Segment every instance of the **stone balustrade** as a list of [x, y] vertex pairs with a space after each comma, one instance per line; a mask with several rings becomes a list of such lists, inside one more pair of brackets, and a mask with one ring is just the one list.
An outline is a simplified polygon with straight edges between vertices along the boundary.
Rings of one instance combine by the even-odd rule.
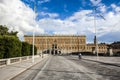
[[[18, 57], [5, 59], [0, 59], [0, 67], [1, 67], [12, 64], [22, 62], [23, 61], [32, 59], [32, 56], [25, 56], [23, 57]], [[34, 58], [38, 58], [39, 57], [44, 58], [38, 55], [35, 55]], [[45, 57], [46, 57], [49, 55], [47, 54], [42, 55]]]

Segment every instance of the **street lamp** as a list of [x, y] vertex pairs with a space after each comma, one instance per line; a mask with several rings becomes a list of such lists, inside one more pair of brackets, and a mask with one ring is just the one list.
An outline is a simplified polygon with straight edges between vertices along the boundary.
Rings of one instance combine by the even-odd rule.
[[97, 60], [98, 58], [98, 47], [97, 40], [97, 36], [96, 23], [96, 6], [94, 9], [94, 22], [95, 34], [95, 52], [97, 55]]
[[[35, 34], [35, 30], [33, 28], [33, 46], [32, 57], [32, 61], [34, 64], [34, 42], [35, 44], [34, 38]], [[36, 5], [35, 0], [34, 1], [34, 11], [36, 14]], [[35, 16], [34, 14], [34, 18], [35, 20]]]
[[33, 48], [32, 57], [32, 61], [34, 64], [34, 38], [35, 34], [34, 36], [35, 32], [33, 29]]
[[[99, 55], [98, 54], [98, 45], [97, 36], [96, 23], [96, 14], [97, 10], [96, 9], [96, 5], [94, 8], [94, 21], [95, 33], [95, 51], [97, 55], [97, 60]], [[104, 18], [105, 17], [100, 14], [97, 15], [102, 18], [103, 20], [107, 20]]]

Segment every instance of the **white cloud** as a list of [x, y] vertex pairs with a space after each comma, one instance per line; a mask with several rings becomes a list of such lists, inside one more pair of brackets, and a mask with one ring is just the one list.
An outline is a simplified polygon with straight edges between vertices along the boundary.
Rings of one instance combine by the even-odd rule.
[[[54, 18], [59, 17], [59, 14], [55, 13], [47, 13], [43, 12], [39, 13], [43, 16], [49, 15], [48, 16], [50, 17], [41, 19], [38, 22], [34, 21], [35, 14], [32, 9], [27, 6], [19, 0], [0, 0], [0, 24], [7, 25], [11, 31], [13, 29], [19, 31], [18, 36], [20, 37], [27, 32], [32, 32], [35, 27], [36, 29], [36, 33], [39, 34], [39, 32], [44, 33], [44, 30], [49, 33], [49, 32], [55, 34], [77, 34], [77, 33], [82, 35], [83, 34], [87, 36], [89, 40], [88, 40], [89, 42], [93, 41], [93, 38], [95, 30], [94, 23], [93, 18], [94, 20], [93, 16], [89, 15], [92, 13], [92, 10], [83, 10], [76, 12], [71, 16], [63, 20], [57, 18], [57, 19]], [[100, 11], [104, 13], [104, 16], [106, 20], [101, 19], [103, 18], [98, 18], [96, 21], [97, 33], [98, 39], [106, 41], [119, 40], [120, 40], [120, 37], [116, 34], [119, 33], [120, 33], [120, 18], [119, 9], [120, 7], [114, 4], [111, 5], [111, 7], [116, 11], [106, 12], [106, 8], [107, 9], [105, 5], [99, 6], [100, 10]], [[96, 4], [99, 2], [99, 4], [101, 0], [99, 0]], [[34, 26], [38, 24], [38, 27], [36, 27]], [[105, 36], [110, 35], [107, 37]], [[110, 39], [113, 38], [114, 36], [114, 39]], [[93, 2], [94, 3], [95, 5], [95, 2]]]
[[100, 7], [99, 5], [99, 10], [103, 13], [105, 13], [107, 8], [105, 5], [101, 5]]
[[42, 4], [45, 3], [50, 2], [50, 0], [39, 0], [38, 3], [38, 4]]
[[111, 4], [112, 9], [116, 12], [119, 13], [120, 13], [120, 6], [114, 5], [116, 4]]
[[[66, 20], [55, 19], [51, 18], [47, 18], [41, 19], [39, 21], [39, 25], [41, 25], [41, 27], [45, 29], [47, 31], [51, 31], [56, 34], [74, 34], [78, 33], [81, 34], [85, 34], [85, 31], [89, 30], [89, 26], [90, 28], [93, 24], [93, 21], [92, 23], [88, 22], [86, 22], [86, 20], [90, 20], [93, 18], [91, 17], [86, 17], [87, 15], [88, 14], [92, 12], [91, 10], [82, 10], [84, 11], [75, 12], [77, 13], [73, 14], [74, 15], [70, 17], [65, 19]], [[88, 24], [92, 24], [88, 26], [87, 24]], [[86, 26], [83, 25], [85, 25], [86, 23]]]
[[102, 0], [90, 0], [94, 6], [97, 6], [101, 1]]
[[[32, 9], [27, 6], [20, 0], [0, 0], [0, 25], [7, 25], [9, 29], [13, 29], [19, 32], [19, 37], [23, 36], [23, 34], [27, 33], [25, 32], [29, 32], [33, 31], [33, 29], [37, 23], [34, 19], [35, 15], [36, 16]], [[41, 30], [38, 32], [44, 32], [44, 30], [40, 28], [37, 30]]]
[[[78, 34], [76, 33], [83, 35], [87, 35], [85, 36], [89, 37], [89, 42], [93, 41], [93, 37], [95, 32], [94, 21], [94, 17], [89, 15], [92, 13], [92, 10], [83, 10], [76, 12], [71, 16], [65, 19], [66, 20], [56, 19], [50, 18], [46, 18], [39, 20], [39, 25], [47, 31], [51, 31], [54, 34]], [[104, 40], [105, 41], [109, 40], [110, 41], [112, 40], [111, 37], [105, 37], [104, 36], [109, 33], [109, 36], [111, 35], [113, 38], [114, 36], [113, 42], [115, 38], [117, 41], [119, 39], [120, 40], [120, 38], [117, 38], [119, 37], [112, 34], [116, 34], [116, 32], [119, 32], [120, 34], [120, 15], [116, 13], [112, 12], [107, 12], [109, 13], [104, 13], [104, 16], [106, 20], [101, 19], [103, 18], [98, 18], [96, 19], [96, 23], [97, 33], [98, 39], [102, 39], [98, 41], [100, 41], [103, 40], [102, 37], [103, 36]], [[108, 39], [109, 38], [111, 39]]]
[[54, 18], [59, 17], [59, 14], [53, 13], [41, 12], [40, 11], [40, 15], [43, 16], [49, 16], [49, 18]]

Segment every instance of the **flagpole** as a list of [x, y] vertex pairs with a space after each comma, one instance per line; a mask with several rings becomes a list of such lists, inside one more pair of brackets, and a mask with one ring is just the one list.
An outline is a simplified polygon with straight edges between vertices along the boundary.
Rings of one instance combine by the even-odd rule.
[[33, 52], [32, 57], [32, 63], [34, 63], [34, 35], [35, 31], [33, 29], [33, 50], [32, 54]]
[[97, 55], [97, 61], [98, 59], [98, 47], [97, 40], [97, 36], [96, 23], [96, 6], [94, 9], [94, 21], [95, 33], [95, 51]]
[[[33, 46], [32, 59], [32, 63], [34, 63], [34, 46], [35, 40], [34, 42], [35, 33], [35, 29], [33, 29]], [[34, 1], [34, 11], [36, 14], [36, 5], [35, 0]], [[35, 20], [35, 16], [34, 14], [34, 18]]]

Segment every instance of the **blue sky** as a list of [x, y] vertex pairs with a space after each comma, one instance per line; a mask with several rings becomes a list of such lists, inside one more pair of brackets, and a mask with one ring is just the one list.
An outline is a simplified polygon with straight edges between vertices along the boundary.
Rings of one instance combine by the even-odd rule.
[[[64, 19], [71, 16], [76, 12], [82, 10], [92, 10], [94, 6], [96, 6], [98, 9], [100, 5], [104, 5], [108, 7], [109, 7], [107, 11], [107, 12], [112, 11], [112, 8], [110, 8], [111, 4], [116, 4], [114, 5], [120, 6], [120, 1], [118, 0], [98, 0], [99, 1], [101, 2], [96, 5], [93, 4], [90, 0], [22, 0], [26, 5], [30, 5], [28, 6], [33, 9], [34, 5], [34, 1], [35, 1], [36, 5], [37, 9], [36, 7], [36, 11], [37, 13], [44, 12], [51, 13], [55, 13], [59, 14], [59, 18], [62, 19]], [[38, 18], [41, 19], [39, 18], [44, 18], [49, 16], [43, 16], [39, 14]], [[97, 1], [97, 0], [93, 0], [93, 1]]]
[[[95, 5], [97, 10], [96, 15], [96, 25], [97, 37], [99, 42], [106, 42], [108, 43], [116, 41], [120, 41], [120, 36], [119, 38], [120, 30], [120, 1], [118, 0], [35, 0], [36, 8], [36, 12], [35, 14], [34, 7], [34, 0], [1, 0], [0, 3], [0, 15], [1, 21], [0, 19], [0, 24], [8, 25], [8, 27], [10, 30], [14, 30], [19, 32], [18, 36], [19, 36], [21, 40], [24, 34], [32, 34], [33, 30], [35, 30], [36, 34], [69, 34], [74, 35], [72, 34], [86, 35], [87, 39], [87, 42], [93, 42], [93, 40], [95, 33], [94, 20], [93, 9]], [[102, 15], [105, 19], [105, 20], [101, 17], [99, 16]], [[12, 21], [11, 19], [12, 16]], [[14, 15], [13, 13], [14, 11]]]
[[[34, 5], [34, 1], [35, 1], [36, 5], [37, 9], [36, 7], [36, 11], [37, 13], [44, 12], [51, 13], [55, 13], [59, 14], [59, 17], [57, 18], [64, 19], [71, 16], [76, 12], [82, 10], [92, 10], [95, 5], [97, 8], [99, 8], [99, 5], [106, 5], [106, 6], [110, 7], [111, 4], [117, 4], [115, 5], [120, 6], [120, 1], [118, 0], [98, 0], [101, 1], [100, 4], [99, 3], [96, 5], [93, 4], [90, 0], [22, 0], [23, 2], [31, 8], [33, 9]], [[49, 17], [50, 16], [45, 15], [45, 16], [38, 14], [38, 18], [37, 16], [38, 19]], [[108, 8], [107, 12], [108, 10], [108, 12], [113, 10], [110, 8]]]

